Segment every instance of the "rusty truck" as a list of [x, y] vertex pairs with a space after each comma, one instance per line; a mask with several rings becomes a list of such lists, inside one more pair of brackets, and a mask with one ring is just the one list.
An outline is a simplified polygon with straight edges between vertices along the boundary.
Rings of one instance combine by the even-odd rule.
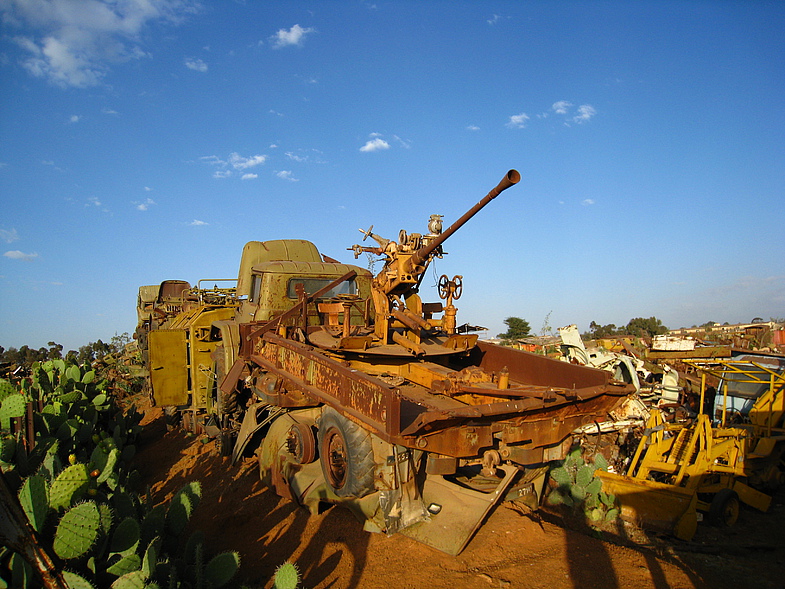
[[234, 461], [256, 454], [262, 479], [277, 493], [316, 511], [322, 503], [341, 504], [352, 510], [370, 531], [400, 532], [452, 555], [461, 551], [493, 506], [504, 499], [517, 499], [535, 508], [543, 494], [549, 463], [565, 458], [574, 429], [603, 419], [635, 389], [603, 371], [564, 362], [480, 340], [467, 326], [458, 326], [456, 302], [463, 292], [463, 276], [441, 276], [436, 285], [438, 300], [425, 300], [423, 280], [433, 259], [444, 255], [443, 243], [493, 199], [520, 180], [519, 172], [510, 170], [499, 184], [445, 230], [440, 215], [432, 215], [423, 233], [400, 232], [395, 241], [361, 229], [374, 243], [347, 248], [355, 255], [377, 256], [384, 265], [378, 273], [322, 255], [313, 243], [299, 239], [253, 241], [244, 245], [235, 291], [221, 305], [200, 309], [198, 289], [183, 291], [194, 303], [162, 328], [149, 330], [149, 369], [153, 401], [180, 417], [184, 426], [217, 438], [220, 449]]

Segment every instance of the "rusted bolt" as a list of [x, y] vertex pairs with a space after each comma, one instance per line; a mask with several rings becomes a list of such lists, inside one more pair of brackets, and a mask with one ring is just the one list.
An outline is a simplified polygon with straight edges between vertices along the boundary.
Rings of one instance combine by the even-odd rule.
[[416, 443], [417, 447], [422, 448], [428, 447], [427, 446], [428, 442], [427, 441], [425, 438], [419, 438]]

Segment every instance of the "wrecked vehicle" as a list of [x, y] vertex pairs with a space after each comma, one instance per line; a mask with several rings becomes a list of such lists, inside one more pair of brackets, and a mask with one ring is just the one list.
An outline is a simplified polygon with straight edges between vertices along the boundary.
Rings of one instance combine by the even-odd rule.
[[[737, 521], [741, 502], [765, 513], [771, 504], [771, 493], [784, 483], [783, 460], [785, 453], [785, 357], [744, 354], [728, 360], [712, 360], [710, 364], [688, 362], [703, 373], [697, 419], [684, 423], [667, 423], [660, 411], [654, 410], [626, 475], [597, 471], [606, 492], [615, 494], [620, 501], [622, 518], [643, 527], [666, 532], [684, 540], [691, 540], [704, 516], [714, 525], [731, 526]], [[705, 386], [709, 375], [718, 379], [720, 384], [712, 400], [713, 388]]]
[[[536, 508], [542, 494], [550, 461], [563, 460], [571, 444], [571, 432], [588, 423], [602, 420], [635, 389], [606, 372], [484, 342], [458, 328], [456, 302], [463, 292], [463, 277], [440, 276], [435, 303], [423, 300], [422, 281], [433, 258], [443, 256], [442, 244], [495, 197], [521, 180], [513, 169], [485, 197], [443, 232], [440, 215], [432, 215], [425, 233], [400, 232], [396, 241], [362, 230], [376, 245], [352, 245], [355, 258], [365, 253], [379, 256], [385, 265], [375, 276], [365, 269], [321, 255], [314, 244], [304, 240], [249, 242], [243, 249], [232, 316], [214, 320], [195, 340], [171, 322], [169, 339], [150, 337], [150, 368], [153, 400], [181, 416], [186, 427], [218, 437], [222, 451], [236, 461], [253, 452], [258, 456], [261, 477], [280, 494], [316, 511], [322, 503], [341, 504], [352, 510], [370, 531], [400, 532], [443, 551], [458, 555], [491, 508], [506, 497], [520, 498]], [[201, 397], [181, 384], [196, 363], [192, 357], [201, 346], [213, 346], [211, 366], [199, 362], [199, 371], [212, 374], [211, 388]]]

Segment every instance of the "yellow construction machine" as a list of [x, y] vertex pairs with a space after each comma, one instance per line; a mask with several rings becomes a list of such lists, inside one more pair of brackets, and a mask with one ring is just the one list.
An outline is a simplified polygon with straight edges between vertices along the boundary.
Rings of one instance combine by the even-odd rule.
[[660, 410], [653, 411], [625, 475], [597, 471], [605, 492], [614, 494], [620, 502], [622, 518], [644, 527], [672, 534], [681, 539], [691, 540], [704, 513], [711, 523], [722, 526], [732, 526], [738, 517], [741, 502], [765, 512], [771, 503], [770, 492], [785, 481], [783, 458], [785, 450], [785, 358], [750, 354], [729, 360], [713, 360], [711, 365], [689, 363], [702, 373], [700, 408], [706, 407], [706, 375], [714, 376], [720, 383], [712, 416], [702, 412], [688, 423], [668, 423]]

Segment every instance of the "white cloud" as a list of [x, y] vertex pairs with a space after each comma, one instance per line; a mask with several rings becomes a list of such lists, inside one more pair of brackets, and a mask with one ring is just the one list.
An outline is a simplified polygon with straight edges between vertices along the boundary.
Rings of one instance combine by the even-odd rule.
[[87, 205], [92, 204], [94, 206], [99, 207], [102, 205], [101, 201], [96, 197], [90, 197], [86, 200], [88, 200], [88, 203], [84, 206], [89, 206]]
[[149, 56], [137, 43], [145, 26], [153, 22], [177, 23], [183, 16], [198, 9], [198, 3], [193, 0], [130, 0], [109, 2], [94, 0], [11, 0], [0, 3], [4, 24], [32, 31], [29, 35], [13, 39], [28, 55], [22, 64], [34, 76], [44, 78], [61, 87], [87, 87], [99, 84], [113, 64]]
[[193, 221], [188, 224], [191, 226], [205, 226], [209, 224], [205, 222], [200, 220], [194, 219]]
[[101, 112], [104, 114], [112, 115], [116, 115], [119, 113], [118, 112], [110, 108], [106, 107], [104, 108], [103, 108]]
[[390, 147], [389, 143], [382, 139], [378, 137], [373, 139], [366, 142], [365, 145], [360, 148], [360, 152], [372, 152], [376, 151], [389, 149]]
[[220, 166], [226, 165], [226, 162], [214, 155], [208, 156], [201, 156], [199, 159], [205, 163], [213, 165], [222, 165]]
[[[201, 156], [199, 160], [209, 165], [216, 166], [218, 169], [213, 173], [213, 177], [219, 179], [231, 177], [233, 174], [232, 169], [240, 171], [244, 170], [264, 164], [269, 157], [265, 155], [254, 155], [249, 157], [245, 157], [236, 152], [232, 152], [229, 156], [226, 161], [215, 155], [205, 156]], [[252, 176], [246, 175], [241, 177], [241, 179], [247, 179]]]
[[241, 179], [244, 180], [254, 179], [258, 178], [258, 175], [253, 173], [246, 173], [241, 176]]
[[72, 123], [77, 123], [82, 117], [78, 115], [73, 115], [69, 118], [69, 122]]
[[397, 141], [399, 145], [407, 149], [411, 148], [411, 142], [403, 139], [396, 135], [393, 135], [393, 138]]
[[152, 188], [145, 186], [144, 189], [147, 193], [148, 192], [152, 191]]
[[255, 155], [247, 158], [240, 156], [237, 152], [230, 154], [229, 163], [236, 169], [241, 170], [263, 164], [268, 157], [264, 155]]
[[472, 131], [479, 131], [480, 129], [480, 127], [475, 125], [470, 125], [466, 127], [467, 130]]
[[302, 162], [300, 163], [307, 161], [307, 156], [301, 156], [297, 155], [292, 152], [286, 152], [285, 155], [290, 159], [297, 162]]
[[488, 20], [486, 22], [490, 25], [494, 25], [500, 20], [501, 16], [496, 14], [493, 14], [491, 18], [487, 19]]
[[510, 116], [509, 120], [506, 124], [507, 127], [514, 128], [525, 128], [527, 122], [530, 118], [527, 114], [523, 113], [518, 114]]
[[286, 180], [293, 182], [296, 182], [300, 180], [293, 177], [293, 172], [291, 171], [286, 170], [284, 171], [280, 171], [276, 173], [276, 176], [281, 179]]
[[279, 29], [276, 34], [270, 37], [270, 41], [272, 42], [273, 48], [277, 49], [289, 46], [301, 46], [305, 40], [305, 36], [316, 31], [312, 28], [302, 28], [299, 24], [295, 24], [288, 31], [284, 29]]
[[185, 58], [185, 66], [189, 69], [200, 72], [204, 72], [208, 71], [208, 65], [202, 59]]
[[31, 253], [27, 254], [18, 250], [14, 250], [12, 251], [8, 251], [3, 254], [7, 258], [25, 261], [32, 261], [39, 256], [37, 253]]
[[595, 204], [595, 201], [592, 199], [585, 199], [580, 203], [584, 206], [590, 206]]
[[567, 114], [568, 109], [573, 106], [570, 102], [562, 100], [556, 102], [552, 105], [552, 109], [555, 113], [565, 115], [563, 114]]
[[133, 203], [137, 205], [136, 209], [140, 211], [147, 211], [151, 205], [152, 205], [156, 204], [154, 200], [149, 198], [145, 201], [140, 203]]
[[13, 228], [9, 230], [0, 229], [0, 238], [7, 243], [11, 243], [19, 239], [17, 231]]
[[592, 106], [588, 105], [582, 105], [578, 107], [578, 114], [572, 119], [577, 123], [583, 123], [589, 120], [596, 114], [596, 110]]

